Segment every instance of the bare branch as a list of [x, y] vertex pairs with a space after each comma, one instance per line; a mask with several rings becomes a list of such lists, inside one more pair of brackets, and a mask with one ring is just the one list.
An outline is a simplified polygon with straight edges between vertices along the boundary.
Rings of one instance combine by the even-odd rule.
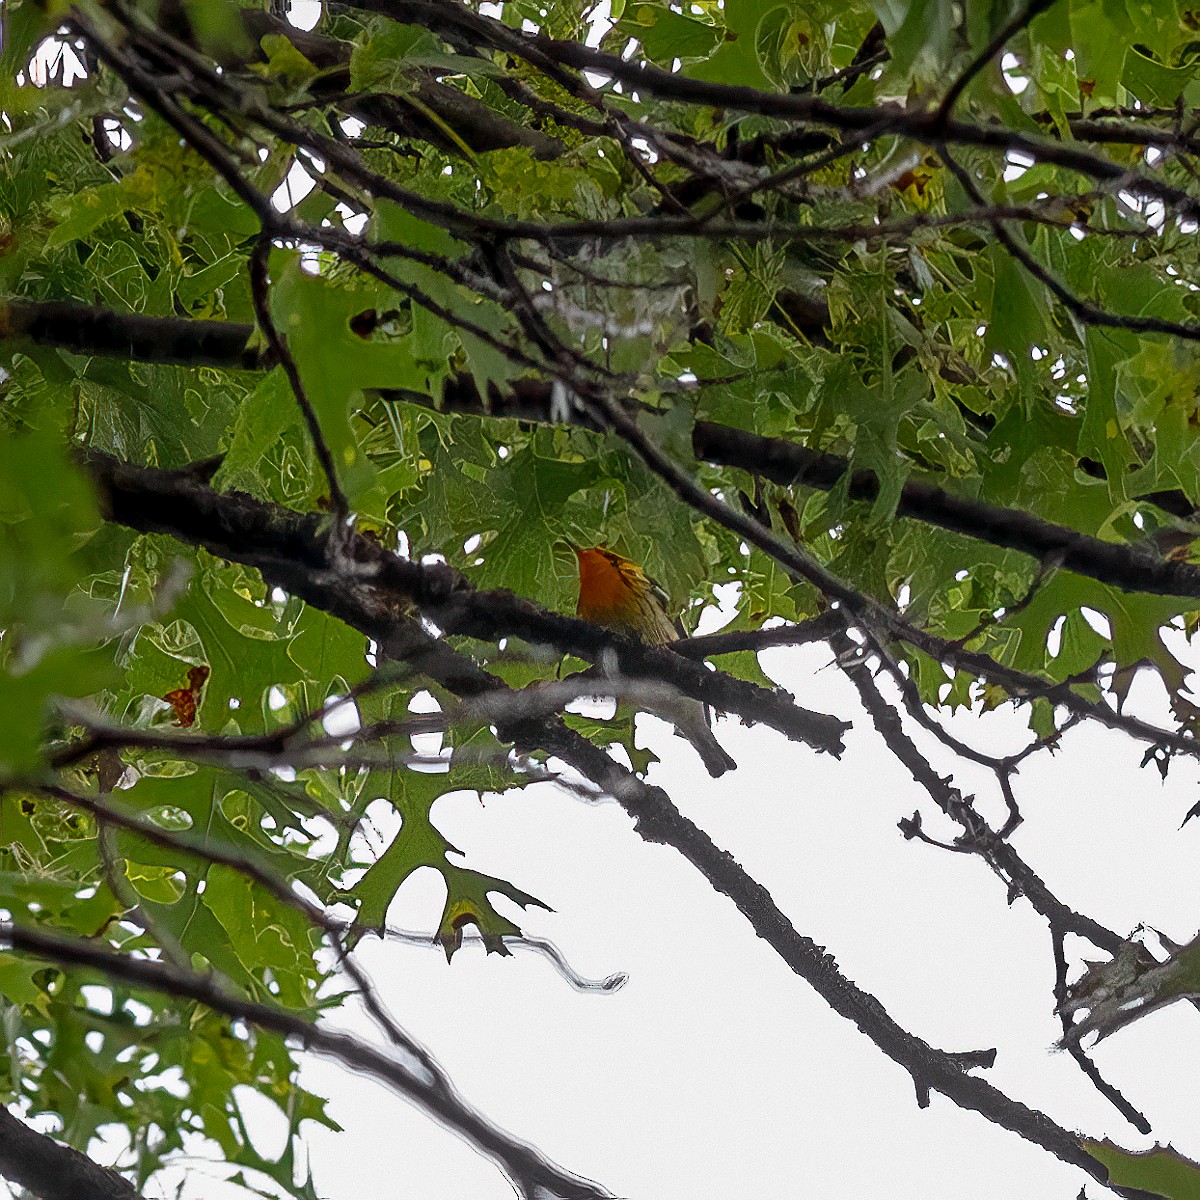
[[[868, 666], [844, 632], [829, 639], [844, 673], [849, 677], [873, 723], [890, 751], [909, 771], [939, 808], [964, 830], [953, 845], [944, 845], [923, 832], [918, 817], [901, 825], [905, 834], [945, 849], [978, 854], [1006, 886], [1010, 900], [1023, 895], [1047, 921], [1051, 932], [1056, 969], [1055, 999], [1059, 1008], [1065, 995], [1065, 961], [1062, 942], [1066, 932], [1085, 937], [1099, 947], [1114, 953], [1124, 944], [1121, 936], [1062, 903], [1005, 839], [1010, 827], [994, 832], [974, 806], [972, 797], [966, 796], [935, 771], [904, 730], [897, 710], [882, 696]], [[1096, 1089], [1142, 1134], [1150, 1133], [1150, 1122], [1112, 1085], [1107, 1082], [1076, 1042], [1066, 1041], [1074, 1060]], [[994, 765], [1011, 809], [1016, 809], [1008, 779], [1012, 769], [1001, 762]], [[1064, 1039], [1071, 1023], [1063, 1016]]]
[[430, 1069], [431, 1058], [389, 1055], [347, 1033], [318, 1026], [284, 1010], [229, 994], [211, 978], [151, 961], [118, 954], [95, 943], [10, 923], [0, 923], [0, 944], [65, 966], [91, 969], [129, 985], [200, 1003], [217, 1012], [288, 1038], [308, 1050], [333, 1059], [354, 1071], [378, 1080], [434, 1117], [499, 1165], [522, 1197], [531, 1199], [547, 1191], [566, 1200], [609, 1200], [610, 1193], [597, 1185], [560, 1169], [528, 1144], [512, 1138], [464, 1102], [440, 1068]]
[[[522, 935], [502, 935], [501, 940], [505, 948], [528, 950], [545, 958], [559, 975], [577, 991], [595, 994], [609, 994], [621, 989], [628, 980], [628, 975], [621, 970], [599, 979], [586, 978], [572, 966], [556, 943], [549, 939]], [[427, 934], [388, 926], [382, 931], [385, 938], [409, 945], [445, 950], [443, 940], [436, 934]], [[463, 944], [474, 941], [483, 946], [486, 941], [483, 935], [468, 929], [463, 931]]]
[[1051, 932], [1055, 969], [1054, 995], [1063, 1030], [1062, 1044], [1083, 1072], [1101, 1094], [1112, 1103], [1132, 1125], [1145, 1135], [1151, 1132], [1151, 1124], [1141, 1112], [1134, 1107], [1116, 1087], [1104, 1080], [1095, 1064], [1088, 1056], [1076, 1039], [1070, 1036], [1071, 1019], [1063, 1009], [1067, 998], [1067, 967], [1063, 935], [1060, 930], [1052, 928]]

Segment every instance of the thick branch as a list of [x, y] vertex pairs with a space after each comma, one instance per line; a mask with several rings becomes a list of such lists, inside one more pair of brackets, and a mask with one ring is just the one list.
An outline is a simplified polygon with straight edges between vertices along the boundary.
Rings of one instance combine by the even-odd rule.
[[0, 1176], [44, 1200], [138, 1200], [139, 1194], [129, 1182], [114, 1172], [97, 1164], [80, 1152], [31, 1129], [0, 1105]]
[[122, 313], [94, 306], [65, 301], [35, 302], [4, 298], [0, 302], [0, 341], [26, 340], [83, 355], [97, 355], [144, 362], [239, 369], [261, 369], [268, 364], [263, 353], [248, 346], [254, 326], [232, 322], [144, 316], [136, 313]]
[[[1107, 542], [1025, 512], [959, 496], [920, 479], [910, 479], [902, 488], [897, 514], [1025, 554], [1043, 562], [1052, 561], [1071, 571], [1131, 592], [1200, 597], [1200, 569], [1189, 563], [1164, 559], [1140, 545]], [[786, 486], [805, 486], [830, 491], [851, 468], [846, 458], [710, 422], [697, 422], [692, 436], [697, 459], [740, 468]], [[879, 478], [869, 469], [853, 470], [848, 490], [849, 498], [870, 502], [879, 495]]]
[[[1025, 554], [1041, 561], [1054, 561], [1069, 570], [1128, 591], [1200, 597], [1200, 569], [1189, 563], [1164, 559], [1140, 545], [1107, 542], [1025, 512], [959, 496], [926, 481], [911, 479], [902, 487], [897, 514]], [[730, 426], [699, 420], [693, 428], [693, 450], [699, 460], [740, 469], [785, 486], [802, 486], [831, 491], [852, 467], [844, 456], [813, 450], [781, 438], [766, 437]], [[550, 383], [521, 379], [507, 395], [492, 390], [484, 403], [470, 378], [461, 376], [446, 383], [441, 408], [546, 422], [552, 412]], [[847, 492], [851, 499], [871, 502], [879, 495], [880, 483], [872, 469], [854, 469]], [[419, 400], [413, 393], [403, 393], [404, 399]], [[584, 416], [579, 423], [597, 427]]]
[[352, 534], [332, 544], [327, 520], [318, 515], [302, 515], [237, 494], [220, 495], [194, 474], [136, 467], [93, 453], [85, 458], [111, 519], [144, 532], [160, 532], [202, 546], [218, 556], [257, 568], [271, 583], [341, 618], [355, 606], [355, 590], [367, 596], [395, 622], [408, 619], [417, 608], [446, 632], [495, 642], [507, 636], [554, 646], [630, 678], [650, 678], [665, 682], [709, 705], [767, 725], [818, 750], [840, 754], [845, 722], [796, 706], [785, 692], [774, 692], [703, 667], [667, 649], [648, 646], [576, 618], [556, 614], [507, 591], [478, 592], [463, 575], [446, 565], [413, 563], [390, 553], [368, 538]]
[[[1022, 511], [959, 496], [923, 479], [910, 479], [904, 484], [897, 507], [897, 514], [1012, 550], [1130, 592], [1200, 597], [1200, 569], [1189, 563], [1165, 559], [1143, 546], [1104, 541]], [[265, 354], [245, 348], [253, 330], [250, 325], [121, 314], [79, 303], [0, 301], [0, 338], [26, 338], [81, 354], [109, 355], [151, 362], [250, 368], [270, 365]], [[698, 420], [693, 429], [693, 448], [698, 460], [737, 468], [785, 486], [803, 486], [829, 492], [852, 467], [846, 457], [716, 423]], [[469, 377], [461, 375], [447, 382], [440, 405], [432, 395], [405, 391], [393, 393], [395, 398], [456, 412], [544, 422], [551, 420], [551, 383], [525, 378], [503, 393], [493, 388], [484, 400]], [[854, 469], [848, 488], [849, 498], [871, 503], [879, 494], [879, 481], [872, 469]], [[1174, 491], [1143, 498], [1173, 512], [1191, 511], [1191, 500]], [[587, 427], [586, 417], [574, 413], [571, 417]]]

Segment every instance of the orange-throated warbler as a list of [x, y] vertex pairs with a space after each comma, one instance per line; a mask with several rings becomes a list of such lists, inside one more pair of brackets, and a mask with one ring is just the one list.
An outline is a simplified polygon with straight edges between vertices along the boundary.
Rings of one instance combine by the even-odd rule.
[[[583, 548], [573, 547], [579, 566], [579, 593], [577, 615], [596, 624], [624, 632], [632, 632], [649, 645], [664, 645], [681, 636], [683, 631], [668, 615], [669, 598], [663, 588], [649, 578], [637, 564], [603, 547]], [[680, 733], [690, 741], [700, 755], [709, 774], [716, 777], [735, 767], [736, 763], [719, 744], [707, 722], [705, 706], [693, 698], [680, 697], [670, 712]]]

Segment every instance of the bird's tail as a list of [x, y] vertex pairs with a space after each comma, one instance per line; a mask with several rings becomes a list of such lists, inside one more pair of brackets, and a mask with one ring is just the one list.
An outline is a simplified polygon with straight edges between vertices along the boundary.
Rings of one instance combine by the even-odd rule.
[[737, 763], [724, 749], [717, 740], [710, 726], [707, 708], [698, 701], [682, 698], [672, 712], [677, 731], [690, 742], [700, 756], [710, 776], [716, 778], [737, 767]]

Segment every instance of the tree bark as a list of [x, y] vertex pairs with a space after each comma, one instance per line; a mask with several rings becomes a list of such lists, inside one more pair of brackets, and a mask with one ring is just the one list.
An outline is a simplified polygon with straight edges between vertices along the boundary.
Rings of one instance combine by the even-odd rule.
[[140, 1195], [129, 1182], [115, 1172], [99, 1165], [82, 1153], [30, 1128], [4, 1108], [0, 1106], [0, 1175], [43, 1200], [139, 1200]]

